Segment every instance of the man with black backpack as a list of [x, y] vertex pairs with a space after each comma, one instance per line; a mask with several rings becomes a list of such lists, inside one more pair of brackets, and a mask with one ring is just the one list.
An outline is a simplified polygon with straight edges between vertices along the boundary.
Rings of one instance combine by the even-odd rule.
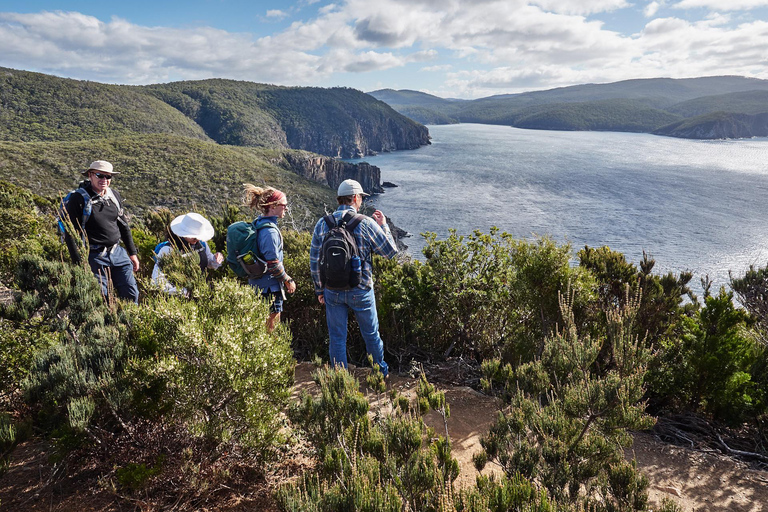
[[[71, 192], [64, 198], [60, 215], [60, 227], [74, 264], [79, 264], [81, 260], [80, 252], [71, 234], [64, 226], [67, 216], [77, 234], [81, 236], [84, 244], [88, 247], [88, 262], [91, 269], [101, 284], [104, 295], [108, 294], [108, 282], [110, 278], [119, 297], [138, 302], [139, 292], [134, 274], [139, 268], [139, 261], [132, 234], [123, 210], [120, 194], [110, 186], [115, 174], [112, 163], [102, 160], [96, 160], [82, 173], [87, 179], [80, 184], [78, 189]], [[118, 244], [122, 239], [125, 249]]]
[[392, 259], [397, 253], [397, 248], [383, 213], [376, 209], [371, 218], [356, 213], [367, 195], [357, 181], [349, 179], [340, 184], [337, 194], [338, 209], [320, 219], [315, 227], [310, 252], [310, 265], [316, 295], [320, 303], [325, 305], [330, 342], [329, 351], [331, 364], [347, 367], [347, 354], [346, 347], [348, 312], [353, 310], [366, 344], [367, 350], [386, 378], [389, 370], [383, 355], [383, 343], [380, 335], [373, 284], [372, 267], [372, 257], [374, 253]]

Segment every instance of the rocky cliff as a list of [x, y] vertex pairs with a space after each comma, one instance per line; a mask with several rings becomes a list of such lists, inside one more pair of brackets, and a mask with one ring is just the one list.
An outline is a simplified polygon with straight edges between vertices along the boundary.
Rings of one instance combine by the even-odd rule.
[[716, 139], [762, 137], [768, 136], [768, 113], [764, 113], [752, 115], [748, 114], [718, 112], [698, 117], [669, 125], [654, 132], [655, 134], [685, 138], [698, 139]]
[[307, 128], [298, 129], [289, 126], [285, 127], [288, 144], [291, 148], [300, 149], [338, 158], [358, 158], [384, 152], [407, 149], [416, 149], [420, 146], [430, 144], [427, 128], [423, 126], [405, 128], [397, 123], [385, 122], [381, 124], [355, 122], [351, 130], [340, 132], [332, 132]]
[[380, 169], [365, 162], [354, 164], [323, 156], [297, 151], [283, 153], [286, 166], [301, 176], [326, 185], [335, 190], [341, 182], [347, 179], [353, 179], [359, 182], [367, 193], [379, 193], [383, 192], [380, 182]]

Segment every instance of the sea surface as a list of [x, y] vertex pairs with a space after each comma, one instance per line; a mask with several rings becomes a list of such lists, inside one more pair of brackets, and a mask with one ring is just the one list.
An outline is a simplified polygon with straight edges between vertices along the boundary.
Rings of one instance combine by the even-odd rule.
[[750, 265], [768, 265], [768, 139], [721, 141], [699, 141], [638, 134], [603, 132], [567, 132], [526, 130], [500, 126], [465, 124], [429, 127], [433, 143], [421, 149], [369, 156], [364, 160], [381, 168], [382, 180], [398, 184], [372, 200], [397, 225], [413, 235], [405, 240], [411, 255], [422, 260], [423, 232], [434, 232], [443, 240], [452, 228], [462, 235], [477, 229], [486, 232], [494, 225], [518, 238], [533, 239], [547, 234], [560, 244], [570, 243], [574, 253], [585, 246], [608, 246], [625, 254], [628, 260], [638, 264], [645, 250], [656, 260], [655, 273], [693, 271], [693, 287], [700, 292], [700, 279], [707, 274], [715, 284], [713, 291], [729, 282], [729, 272], [741, 277]]

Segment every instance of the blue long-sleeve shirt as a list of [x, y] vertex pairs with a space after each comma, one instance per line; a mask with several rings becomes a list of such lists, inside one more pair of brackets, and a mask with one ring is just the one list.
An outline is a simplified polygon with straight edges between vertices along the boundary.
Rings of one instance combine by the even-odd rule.
[[[372, 262], [372, 254], [375, 253], [391, 259], [398, 253], [397, 247], [388, 225], [381, 227], [370, 217], [365, 217], [353, 231], [358, 248], [362, 265], [361, 281], [357, 288], [370, 289], [373, 285]], [[314, 229], [310, 251], [310, 266], [316, 295], [321, 295], [323, 291], [320, 279], [319, 259], [323, 240], [329, 229], [322, 217], [317, 223]], [[350, 210], [355, 211], [351, 205], [340, 205], [333, 215], [337, 222]]]
[[[258, 231], [258, 244], [261, 255], [265, 261], [271, 261], [276, 260], [283, 263], [283, 244], [282, 237], [277, 229], [270, 227], [264, 227]], [[269, 291], [276, 292], [280, 291], [280, 281], [266, 272], [263, 276], [257, 279], [250, 279], [249, 284], [257, 286], [264, 292]], [[276, 216], [260, 216], [253, 222], [258, 222], [264, 220], [277, 224], [278, 220]]]

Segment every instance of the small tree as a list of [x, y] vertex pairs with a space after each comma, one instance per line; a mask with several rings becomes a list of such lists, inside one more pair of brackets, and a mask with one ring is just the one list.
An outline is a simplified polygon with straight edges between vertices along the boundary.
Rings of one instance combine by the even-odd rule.
[[632, 323], [640, 301], [639, 295], [624, 301], [624, 307], [607, 312], [608, 342], [611, 347], [609, 360], [603, 364], [598, 357], [603, 341], [578, 334], [572, 309], [573, 294], [559, 298], [563, 327], [547, 339], [541, 357], [516, 368], [494, 361], [483, 364], [486, 388], [502, 390], [510, 404], [481, 442], [484, 450], [476, 459], [479, 470], [489, 460], [498, 464], [511, 479], [520, 476], [543, 487], [556, 502], [563, 504], [580, 504], [591, 510], [646, 510], [648, 480], [638, 473], [634, 464], [625, 462], [622, 448], [632, 444], [628, 429], [644, 429], [653, 425], [654, 420], [644, 413], [643, 380], [649, 353], [644, 341], [631, 334]]

